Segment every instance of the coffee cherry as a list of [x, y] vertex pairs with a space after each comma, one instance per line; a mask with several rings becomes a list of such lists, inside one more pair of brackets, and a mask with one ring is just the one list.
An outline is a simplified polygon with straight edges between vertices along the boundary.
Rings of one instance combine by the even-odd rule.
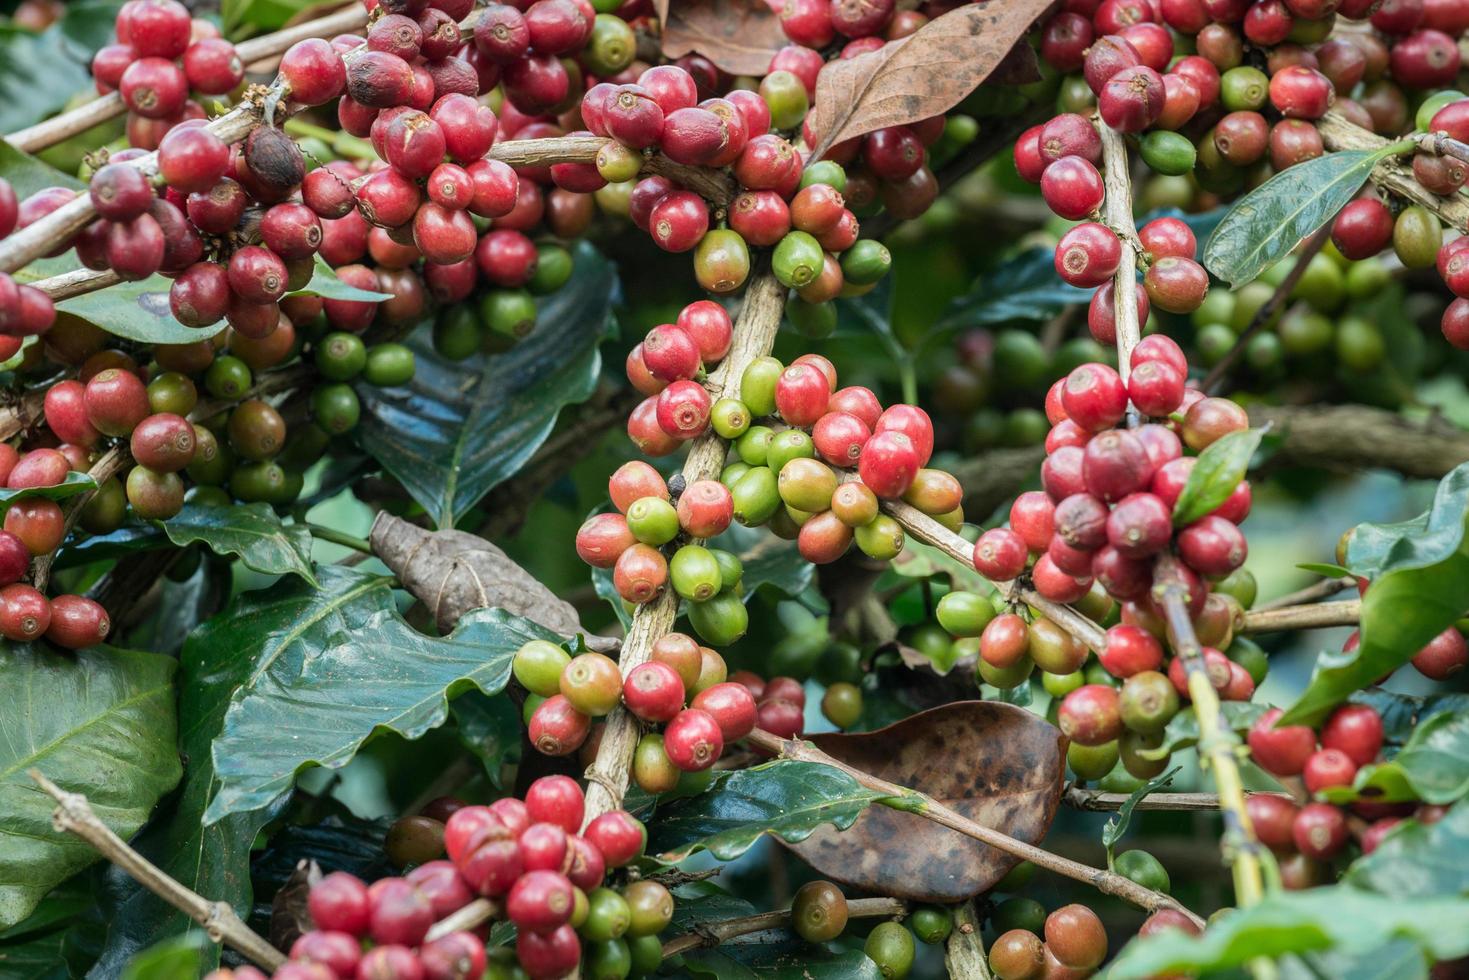
[[1469, 646], [1455, 627], [1449, 627], [1423, 647], [1412, 659], [1413, 666], [1421, 673], [1433, 680], [1445, 680], [1464, 669], [1469, 660]]
[[1157, 261], [1149, 267], [1144, 277], [1144, 286], [1152, 306], [1172, 313], [1189, 313], [1199, 308], [1208, 292], [1208, 275], [1202, 266], [1190, 258], [1168, 256]]
[[1308, 857], [1320, 860], [1329, 859], [1344, 848], [1350, 837], [1345, 816], [1340, 808], [1328, 803], [1308, 803], [1296, 814], [1292, 831], [1292, 838], [1299, 851]]
[[623, 682], [616, 663], [604, 655], [596, 653], [585, 653], [571, 659], [560, 678], [560, 693], [566, 697], [577, 710], [584, 714], [599, 717], [608, 713], [617, 705]]
[[901, 922], [885, 921], [876, 926], [869, 934], [864, 944], [863, 951], [877, 966], [885, 980], [902, 980], [911, 970], [915, 953], [913, 935]]
[[1121, 132], [1139, 132], [1153, 124], [1163, 112], [1165, 93], [1162, 77], [1153, 69], [1143, 65], [1124, 68], [1109, 79], [1099, 94], [1098, 105], [1102, 120], [1109, 126]]
[[1101, 177], [1093, 164], [1078, 156], [1064, 157], [1049, 165], [1042, 175], [1040, 185], [1046, 204], [1058, 215], [1069, 220], [1079, 220], [1094, 212], [1101, 204], [1105, 192]]
[[1315, 752], [1308, 757], [1302, 770], [1302, 774], [1307, 790], [1313, 794], [1327, 788], [1338, 786], [1350, 786], [1359, 767], [1341, 750], [1327, 748]]
[[506, 903], [506, 915], [521, 931], [545, 934], [558, 929], [569, 919], [574, 902], [572, 884], [560, 872], [545, 870], [531, 870], [522, 875], [510, 890]]
[[845, 928], [848, 916], [846, 899], [838, 887], [830, 882], [817, 880], [803, 885], [796, 893], [792, 900], [791, 911], [791, 924], [796, 933], [808, 942], [818, 943], [829, 941], [840, 935]]
[[[42, 593], [30, 586], [13, 581], [0, 589], [0, 635], [15, 642], [28, 642], [47, 632], [51, 619], [51, 605]], [[6, 532], [0, 532], [5, 536], [0, 539], [0, 548], [7, 566], [7, 576], [18, 556], [21, 565], [17, 579], [24, 574], [29, 556], [24, 547], [15, 536]]]
[[590, 718], [575, 709], [566, 697], [558, 694], [548, 698], [535, 709], [528, 724], [528, 733], [531, 741], [542, 754], [556, 756], [567, 755], [576, 751], [585, 741], [590, 731]]
[[1322, 748], [1340, 750], [1359, 768], [1375, 761], [1382, 747], [1384, 737], [1382, 719], [1375, 709], [1367, 705], [1356, 705], [1348, 704], [1337, 708], [1329, 717], [1321, 729]]
[[1115, 234], [1104, 226], [1094, 222], [1087, 222], [1070, 229], [1061, 239], [1056, 248], [1055, 265], [1058, 274], [1071, 285], [1082, 287], [1096, 287], [1111, 278], [1120, 262], [1121, 245]]
[[193, 425], [181, 416], [167, 413], [158, 413], [147, 417], [134, 428], [130, 442], [131, 453], [137, 462], [155, 471], [173, 473], [183, 469], [192, 461], [196, 447], [196, 439]]
[[1046, 950], [1039, 936], [1027, 929], [1013, 929], [998, 936], [989, 949], [989, 962], [991, 970], [999, 980], [1035, 980], [1043, 975], [1046, 967]]
[[698, 709], [688, 709], [679, 713], [666, 727], [664, 733], [664, 748], [670, 761], [683, 772], [696, 772], [709, 768], [722, 752], [724, 745], [722, 734], [718, 724], [710, 714]]
[[1113, 740], [1122, 733], [1122, 724], [1117, 689], [1104, 685], [1095, 684], [1081, 687], [1067, 695], [1060, 705], [1059, 724], [1063, 732], [1074, 741], [1084, 746], [1097, 746]]
[[793, 364], [780, 374], [775, 387], [775, 405], [784, 420], [794, 426], [808, 427], [814, 425], [826, 412], [831, 393], [825, 376], [810, 364]]
[[1046, 918], [1044, 932], [1046, 948], [1064, 966], [1077, 970], [1091, 970], [1100, 965], [1107, 953], [1107, 939], [1105, 931], [1095, 913], [1085, 906], [1073, 904], [1055, 910]]
[[912, 440], [904, 433], [897, 431], [875, 433], [863, 446], [858, 461], [858, 473], [864, 483], [880, 498], [891, 499], [901, 497], [911, 484], [921, 464], [918, 453]]
[[515, 946], [516, 955], [522, 968], [534, 978], [563, 976], [575, 968], [581, 958], [581, 944], [575, 931], [568, 923], [546, 934], [535, 933], [528, 930], [518, 933]]
[[683, 682], [673, 669], [661, 663], [649, 662], [638, 666], [629, 672], [623, 684], [622, 698], [625, 705], [638, 718], [652, 722], [664, 722], [672, 719], [683, 708], [685, 697]]

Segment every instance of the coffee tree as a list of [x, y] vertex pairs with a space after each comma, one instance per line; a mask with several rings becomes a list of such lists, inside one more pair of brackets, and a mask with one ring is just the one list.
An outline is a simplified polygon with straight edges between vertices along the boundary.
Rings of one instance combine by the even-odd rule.
[[8, 3], [0, 126], [0, 636], [0, 976], [264, 980], [730, 977], [1459, 976], [1469, 972], [1469, 539], [1469, 236], [1469, 96], [1458, 90], [1467, 0], [510, 0], [372, 0], [342, 3]]

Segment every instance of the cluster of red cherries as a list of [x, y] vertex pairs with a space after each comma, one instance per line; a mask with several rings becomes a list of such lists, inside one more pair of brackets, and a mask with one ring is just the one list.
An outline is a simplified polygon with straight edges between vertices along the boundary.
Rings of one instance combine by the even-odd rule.
[[1442, 818], [1445, 808], [1414, 803], [1381, 803], [1364, 800], [1342, 806], [1325, 801], [1317, 795], [1334, 789], [1351, 787], [1359, 771], [1379, 760], [1385, 741], [1382, 717], [1369, 704], [1349, 703], [1336, 708], [1315, 731], [1307, 725], [1277, 725], [1282, 710], [1273, 708], [1264, 713], [1249, 730], [1248, 740], [1252, 761], [1290, 786], [1304, 790], [1304, 803], [1280, 794], [1251, 794], [1246, 805], [1257, 838], [1281, 855], [1281, 875], [1287, 887], [1300, 888], [1330, 880], [1328, 862], [1345, 852], [1354, 839], [1363, 854], [1370, 854], [1390, 832], [1410, 816], [1427, 825]]
[[[641, 823], [621, 809], [602, 814], [585, 823], [585, 798], [579, 785], [567, 776], [546, 776], [530, 784], [522, 800], [508, 796], [483, 807], [448, 798], [434, 801], [425, 813], [441, 834], [437, 857], [418, 864], [404, 876], [383, 878], [369, 884], [346, 872], [331, 872], [312, 885], [306, 904], [314, 927], [293, 942], [288, 962], [273, 973], [274, 980], [336, 980], [387, 976], [403, 980], [480, 980], [487, 970], [517, 966], [535, 980], [565, 976], [583, 963], [597, 975], [641, 975], [655, 971], [663, 956], [657, 934], [671, 922], [674, 898], [656, 881], [632, 878], [612, 887], [607, 876], [641, 856], [647, 837]], [[487, 924], [440, 933], [435, 926], [481, 897], [495, 903], [495, 917], [515, 924], [517, 934], [509, 964], [496, 959], [512, 949], [486, 949]], [[254, 975], [236, 969], [235, 980]]]

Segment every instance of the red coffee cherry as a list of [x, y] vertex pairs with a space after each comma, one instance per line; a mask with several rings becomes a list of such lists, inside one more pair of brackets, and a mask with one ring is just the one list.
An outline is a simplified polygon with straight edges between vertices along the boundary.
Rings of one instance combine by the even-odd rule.
[[[1196, 238], [1189, 226], [1179, 218], [1163, 217], [1148, 222], [1139, 229], [1138, 236], [1144, 248], [1156, 259], [1171, 256], [1193, 259], [1197, 248]], [[1138, 363], [1135, 354], [1133, 363]]]
[[542, 934], [556, 930], [569, 920], [575, 904], [573, 887], [564, 874], [550, 870], [531, 870], [522, 875], [511, 888], [506, 900], [506, 915], [520, 930]]
[[1048, 165], [1069, 156], [1076, 156], [1094, 165], [1100, 164], [1102, 149], [1101, 140], [1094, 123], [1086, 117], [1076, 113], [1063, 113], [1055, 116], [1043, 125], [1038, 134], [1038, 153], [1045, 166], [1041, 170], [1048, 169]]
[[1324, 748], [1340, 750], [1359, 767], [1367, 765], [1375, 761], [1382, 747], [1384, 736], [1382, 720], [1376, 710], [1367, 705], [1348, 704], [1337, 708], [1329, 717], [1321, 729], [1321, 743]]
[[1158, 553], [1167, 545], [1172, 533], [1171, 511], [1158, 496], [1150, 493], [1133, 493], [1122, 498], [1113, 509], [1107, 520], [1108, 543], [1125, 558], [1142, 559]]
[[1247, 555], [1247, 542], [1237, 526], [1221, 517], [1210, 514], [1181, 531], [1178, 536], [1179, 555], [1188, 565], [1201, 574], [1212, 577], [1226, 575], [1242, 565]]
[[1024, 571], [1028, 555], [1025, 541], [1013, 529], [995, 528], [984, 532], [976, 542], [974, 547], [973, 564], [978, 572], [993, 581], [1011, 581]]
[[1276, 721], [1284, 714], [1280, 708], [1271, 708], [1262, 715], [1249, 730], [1248, 742], [1253, 760], [1268, 772], [1278, 776], [1291, 776], [1300, 774], [1316, 750], [1316, 737], [1311, 728], [1301, 725], [1276, 727]]
[[683, 709], [685, 698], [683, 682], [672, 668], [658, 662], [647, 662], [636, 667], [627, 674], [623, 684], [623, 704], [636, 716], [644, 721], [657, 722], [669, 721]]
[[1344, 848], [1350, 837], [1345, 816], [1341, 809], [1329, 803], [1307, 803], [1297, 814], [1294, 821], [1292, 839], [1302, 854], [1318, 860], [1329, 859]]
[[1039, 491], [1028, 491], [1019, 495], [1012, 504], [1009, 516], [1011, 528], [1021, 539], [1029, 551], [1035, 553], [1043, 552], [1047, 547], [1055, 531], [1054, 517], [1055, 505], [1047, 493]]
[[1172, 313], [1189, 313], [1201, 306], [1209, 288], [1208, 275], [1202, 265], [1190, 258], [1167, 256], [1153, 263], [1144, 275], [1144, 286], [1152, 306]]
[[581, 944], [576, 932], [568, 923], [544, 935], [525, 929], [517, 934], [515, 948], [520, 966], [533, 977], [554, 977], [563, 976], [575, 969], [581, 959]]
[[1110, 279], [1116, 271], [1121, 257], [1121, 245], [1114, 233], [1099, 223], [1089, 222], [1075, 226], [1063, 235], [1056, 248], [1055, 265], [1058, 274], [1071, 285], [1087, 288], [1098, 286]]
[[106, 610], [97, 602], [78, 595], [60, 595], [50, 601], [50, 622], [45, 634], [49, 641], [64, 648], [73, 650], [84, 649], [104, 642], [110, 632], [111, 624]]
[[1273, 794], [1258, 793], [1249, 795], [1246, 801], [1246, 810], [1251, 822], [1256, 838], [1276, 851], [1289, 851], [1295, 848], [1293, 829], [1299, 807], [1288, 799]]
[[1462, 670], [1469, 662], [1469, 648], [1462, 634], [1451, 626], [1428, 643], [1412, 659], [1413, 666], [1425, 676], [1435, 680], [1445, 680]]
[[1125, 39], [1116, 35], [1106, 35], [1097, 39], [1086, 53], [1083, 68], [1083, 74], [1086, 82], [1094, 94], [1100, 95], [1108, 81], [1125, 69], [1141, 65], [1141, 58], [1136, 49]]
[[1159, 73], [1143, 64], [1123, 69], [1109, 79], [1099, 95], [1098, 104], [1102, 119], [1109, 126], [1121, 132], [1139, 132], [1155, 123], [1163, 111], [1165, 96], [1164, 84]]
[[370, 922], [368, 888], [361, 880], [350, 874], [338, 871], [330, 873], [310, 888], [307, 898], [307, 907], [313, 921], [319, 929], [341, 932], [360, 937], [367, 932]]
[[642, 853], [646, 843], [646, 832], [642, 823], [623, 810], [618, 809], [599, 815], [587, 827], [583, 835], [588, 842], [601, 853], [609, 867], [623, 867]]
[[1124, 678], [1146, 671], [1156, 671], [1163, 665], [1163, 649], [1157, 638], [1135, 625], [1119, 624], [1108, 629], [1106, 636], [1106, 647], [1098, 657], [1105, 669], [1114, 676]]
[[918, 453], [913, 442], [905, 433], [898, 431], [888, 431], [875, 433], [863, 446], [858, 461], [858, 473], [863, 482], [880, 498], [893, 499], [901, 497], [912, 483], [921, 465]]
[[1101, 176], [1094, 165], [1079, 156], [1062, 157], [1047, 167], [1041, 177], [1042, 194], [1047, 205], [1058, 215], [1069, 220], [1079, 220], [1091, 214], [1101, 205], [1105, 191]]
[[679, 769], [686, 772], [701, 771], [712, 765], [722, 753], [724, 742], [719, 725], [711, 715], [699, 709], [688, 709], [679, 713], [666, 727], [664, 733], [664, 748], [671, 762]]
[[590, 718], [575, 709], [563, 695], [558, 694], [549, 698], [535, 709], [528, 726], [528, 733], [532, 742], [542, 754], [555, 756], [566, 755], [576, 751], [585, 742], [590, 730]]
[[724, 744], [730, 744], [747, 736], [755, 727], [757, 710], [755, 700], [748, 688], [739, 683], [723, 682], [712, 686], [702, 691], [691, 701], [690, 706], [708, 714], [719, 728]]
[[1116, 424], [1125, 415], [1127, 404], [1127, 392], [1117, 372], [1105, 365], [1092, 363], [1080, 366], [1069, 374], [1061, 394], [1061, 401], [1068, 418], [1082, 428], [1092, 432], [1099, 432]]
[[1343, 751], [1328, 748], [1317, 751], [1308, 758], [1303, 768], [1302, 773], [1307, 790], [1314, 794], [1324, 789], [1336, 786], [1350, 786], [1356, 774], [1358, 767]]

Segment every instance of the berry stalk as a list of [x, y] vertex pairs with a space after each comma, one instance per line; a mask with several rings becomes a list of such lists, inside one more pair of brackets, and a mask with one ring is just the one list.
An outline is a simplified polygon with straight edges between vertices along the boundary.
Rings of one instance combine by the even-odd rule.
[[1221, 716], [1220, 700], [1208, 675], [1203, 656], [1188, 610], [1189, 588], [1174, 558], [1165, 552], [1156, 562], [1154, 592], [1164, 612], [1174, 651], [1183, 662], [1200, 733], [1198, 748], [1201, 764], [1212, 770], [1225, 826], [1222, 845], [1233, 872], [1237, 902], [1241, 907], [1255, 904], [1264, 897], [1264, 879], [1261, 846], [1255, 836], [1246, 805], [1246, 798], [1234, 750], [1237, 740]]
[[[743, 307], [734, 326], [731, 350], [706, 383], [714, 399], [739, 396], [742, 373], [754, 360], [769, 354], [782, 319], [787, 290], [768, 271], [755, 277], [747, 289]], [[638, 720], [621, 705], [609, 714], [597, 757], [587, 771], [586, 822], [619, 807], [628, 785], [632, 760], [641, 729]], [[669, 588], [652, 601], [637, 607], [618, 661], [624, 677], [651, 658], [653, 643], [671, 631], [677, 612], [679, 596]], [[694, 441], [682, 471], [686, 485], [719, 478], [729, 444], [712, 430]]]

